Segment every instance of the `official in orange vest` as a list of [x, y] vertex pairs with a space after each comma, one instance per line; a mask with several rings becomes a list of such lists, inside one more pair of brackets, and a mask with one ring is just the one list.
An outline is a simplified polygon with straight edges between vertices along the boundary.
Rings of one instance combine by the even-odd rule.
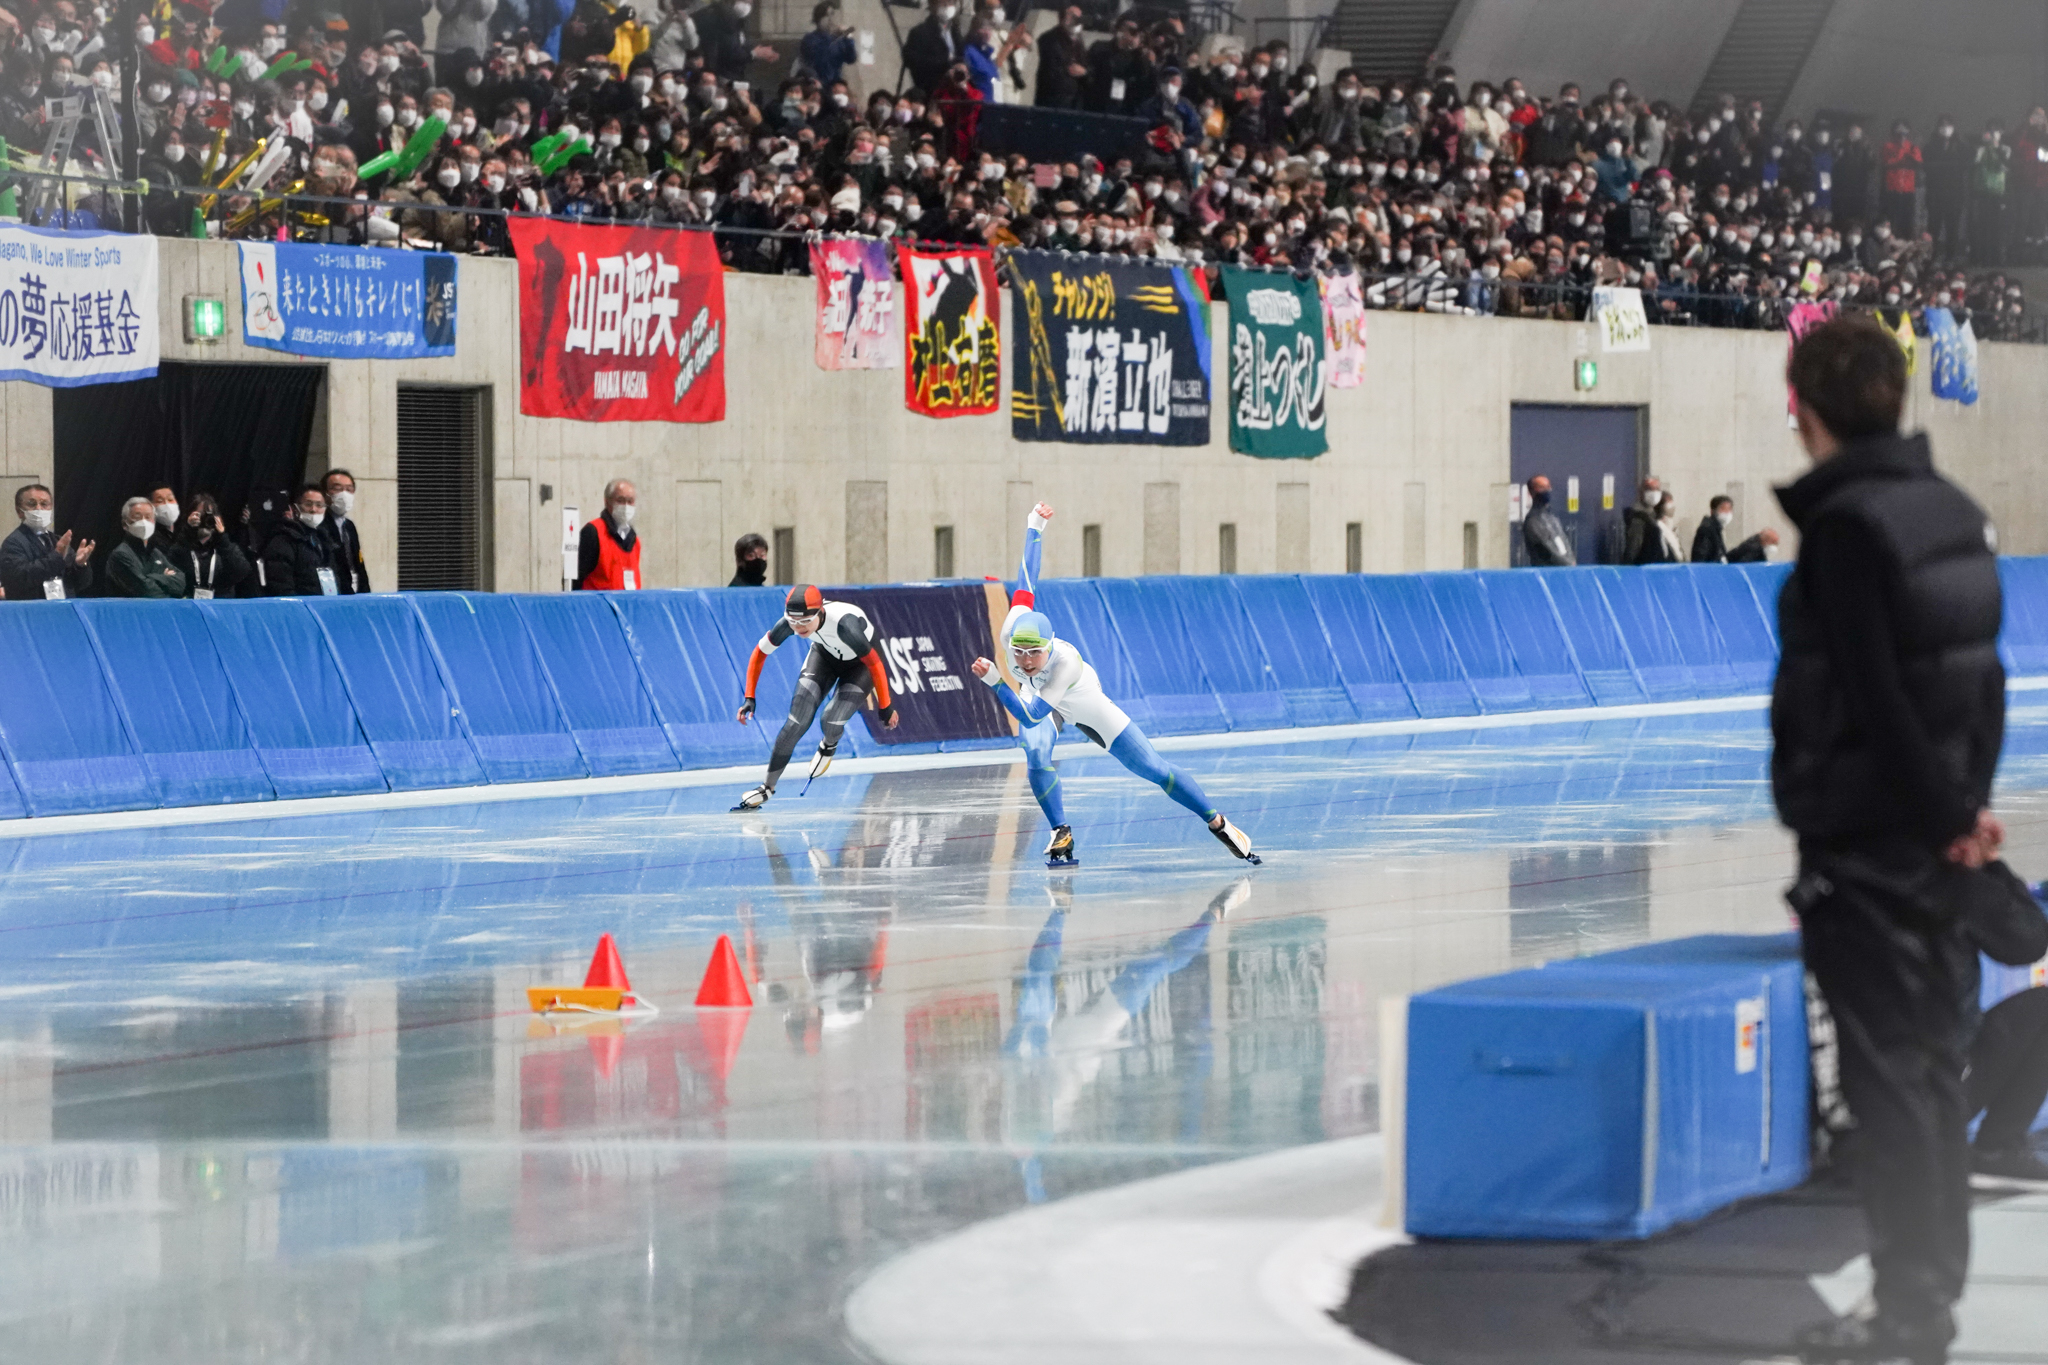
[[636, 490], [631, 481], [616, 479], [605, 486], [605, 513], [583, 527], [579, 540], [578, 573], [574, 586], [580, 590], [638, 590], [645, 583], [640, 573], [641, 541], [631, 526], [636, 510]]

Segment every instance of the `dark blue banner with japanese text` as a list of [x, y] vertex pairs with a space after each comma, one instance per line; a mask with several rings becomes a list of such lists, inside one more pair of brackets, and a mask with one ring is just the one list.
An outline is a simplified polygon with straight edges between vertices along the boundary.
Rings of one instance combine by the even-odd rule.
[[1013, 361], [1013, 435], [1017, 440], [1198, 446], [1209, 442], [1212, 365], [1207, 304], [1185, 268], [1047, 252], [1013, 252], [1006, 257], [1013, 290], [1013, 335], [1019, 350]]

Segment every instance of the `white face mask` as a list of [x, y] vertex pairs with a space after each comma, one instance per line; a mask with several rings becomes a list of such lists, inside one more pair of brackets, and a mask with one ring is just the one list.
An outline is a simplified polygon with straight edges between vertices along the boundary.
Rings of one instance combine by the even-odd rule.
[[376, 117], [380, 126], [388, 126], [394, 121], [394, 109], [388, 105], [379, 105], [376, 111]]
[[602, 148], [613, 149], [619, 146], [621, 142], [621, 135], [616, 133], [604, 133], [599, 135], [598, 143]]
[[151, 104], [161, 104], [168, 100], [170, 93], [169, 86], [161, 84], [153, 84], [147, 87], [145, 94]]
[[149, 540], [155, 529], [155, 524], [154, 520], [125, 521], [124, 529], [127, 534], [145, 543]]
[[166, 144], [163, 154], [167, 162], [175, 164], [182, 160], [184, 153], [184, 147], [180, 144]]
[[284, 39], [273, 35], [262, 39], [259, 48], [260, 54], [265, 57], [273, 57], [284, 50], [285, 44]]
[[388, 74], [398, 70], [400, 63], [399, 57], [394, 54], [381, 57], [378, 64], [380, 70]]
[[436, 177], [438, 184], [445, 189], [452, 189], [461, 183], [462, 174], [459, 168], [446, 168], [439, 172]]
[[1642, 502], [1645, 507], [1655, 509], [1661, 499], [1661, 492], [1657, 490], [1647, 490], [1642, 493]]
[[501, 193], [505, 186], [505, 177], [501, 174], [494, 174], [485, 178], [484, 183], [492, 193]]
[[325, 511], [313, 512], [302, 510], [297, 515], [300, 523], [310, 529], [317, 529], [325, 522]]
[[179, 508], [176, 502], [154, 505], [153, 511], [156, 522], [166, 527], [172, 526], [178, 520]]
[[36, 532], [46, 532], [53, 528], [54, 514], [52, 509], [29, 509], [23, 513], [23, 523]]
[[1717, 512], [1715, 516], [1716, 521], [1724, 528], [1732, 522], [1732, 512]]
[[948, 5], [941, 8], [936, 12], [942, 23], [950, 23], [957, 14], [957, 7]]
[[328, 505], [336, 515], [345, 518], [351, 514], [353, 503], [354, 492], [344, 490], [335, 492], [329, 496]]
[[137, 43], [142, 46], [149, 46], [155, 42], [156, 35], [153, 26], [146, 24], [138, 26], [135, 30], [135, 38]]
[[478, 178], [480, 171], [480, 163], [472, 162], [463, 162], [460, 168], [459, 177], [462, 182], [473, 182]]
[[614, 503], [610, 511], [615, 524], [622, 528], [631, 524], [635, 514], [635, 503]]
[[409, 128], [416, 126], [420, 121], [420, 117], [417, 111], [413, 109], [404, 109], [399, 111], [395, 120], [402, 126]]

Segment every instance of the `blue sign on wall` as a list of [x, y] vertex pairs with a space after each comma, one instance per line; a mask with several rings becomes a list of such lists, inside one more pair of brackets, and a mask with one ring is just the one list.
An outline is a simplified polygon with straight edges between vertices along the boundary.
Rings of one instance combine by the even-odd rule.
[[339, 246], [238, 242], [243, 288], [243, 339], [251, 346], [308, 356], [343, 359], [449, 356], [454, 354], [457, 293], [457, 260], [450, 254]]

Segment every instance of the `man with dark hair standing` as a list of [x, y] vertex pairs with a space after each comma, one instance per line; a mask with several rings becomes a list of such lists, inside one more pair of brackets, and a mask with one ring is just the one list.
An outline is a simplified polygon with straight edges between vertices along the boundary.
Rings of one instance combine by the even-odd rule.
[[1718, 495], [1710, 500], [1709, 514], [1703, 519], [1696, 531], [1689, 557], [1692, 563], [1729, 563], [1724, 531], [1733, 517], [1733, 499], [1726, 495]]
[[735, 573], [727, 587], [760, 586], [766, 583], [769, 553], [768, 541], [757, 533], [749, 533], [739, 538], [734, 547]]
[[1898, 432], [1906, 381], [1903, 353], [1879, 324], [1859, 316], [1826, 323], [1799, 341], [1788, 366], [1799, 435], [1814, 467], [1777, 496], [1802, 536], [1801, 555], [1778, 600], [1782, 653], [1772, 701], [1774, 795], [1781, 819], [1798, 835], [1800, 875], [1788, 897], [1799, 915], [1805, 964], [1825, 998], [1839, 1035], [1841, 1090], [1857, 1126], [1846, 1154], [1869, 1224], [1876, 1313], [1820, 1324], [1799, 1342], [1806, 1361], [1945, 1361], [1969, 1257], [1969, 1163], [1961, 1001], [1976, 960], [1959, 909], [1963, 871], [1995, 860], [2004, 831], [1987, 806], [2003, 733], [2005, 681], [1997, 650], [2002, 604], [1992, 530], [1982, 510], [1934, 469], [1926, 436]]
[[351, 473], [344, 469], [332, 469], [323, 477], [322, 487], [326, 494], [328, 514], [322, 530], [330, 541], [337, 573], [337, 588], [342, 595], [366, 594], [372, 591], [363, 557], [358, 529], [352, 518], [356, 485]]
[[336, 596], [342, 591], [333, 542], [323, 529], [328, 516], [327, 496], [318, 484], [302, 486], [284, 518], [278, 523], [262, 554], [262, 580], [265, 596]]

